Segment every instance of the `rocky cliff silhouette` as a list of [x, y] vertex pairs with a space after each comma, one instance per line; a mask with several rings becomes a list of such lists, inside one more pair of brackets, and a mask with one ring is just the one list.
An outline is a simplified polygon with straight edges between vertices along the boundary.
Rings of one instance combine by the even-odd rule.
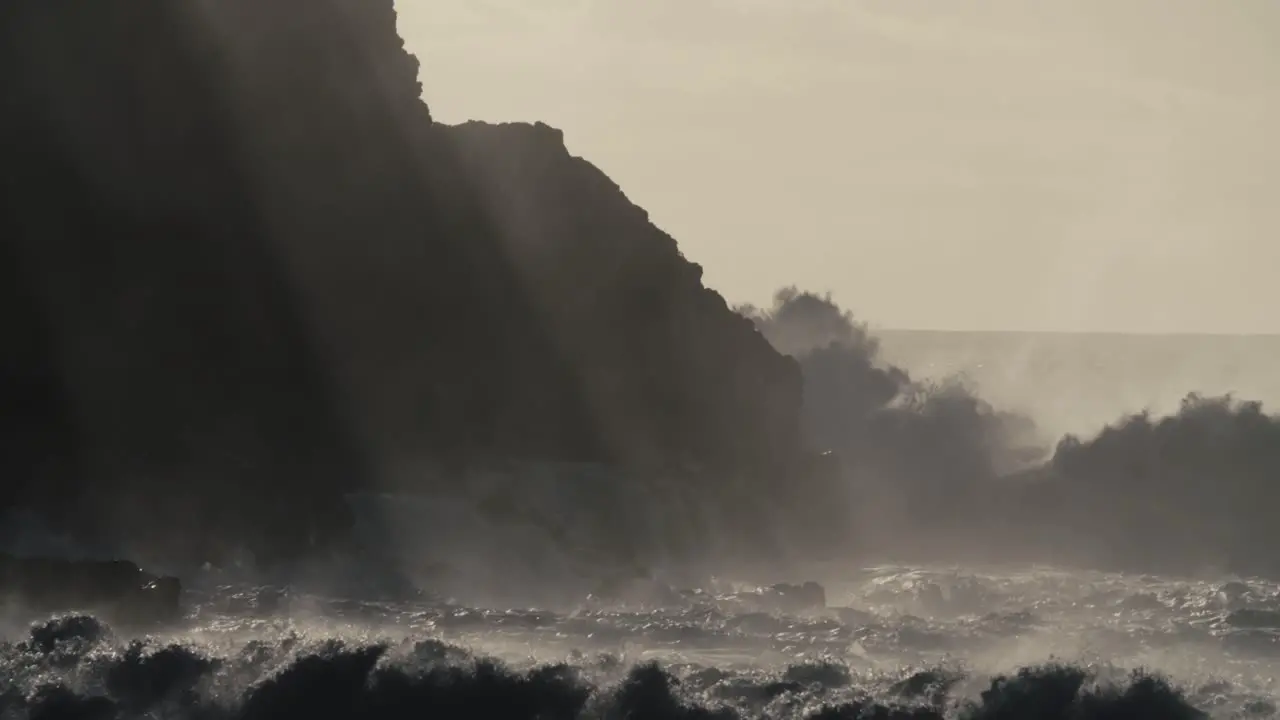
[[801, 455], [799, 370], [701, 282], [701, 272], [604, 174], [566, 151], [560, 133], [542, 124], [440, 126], [422, 101], [417, 62], [402, 46], [392, 0], [212, 0], [67, 3], [15, 0], [0, 9], [0, 290], [6, 351], [0, 364], [5, 505], [35, 507], [66, 528], [189, 559], [214, 559], [238, 542], [267, 558], [297, 555], [341, 535], [347, 524], [341, 494], [391, 483], [398, 463], [423, 458], [457, 465], [492, 456], [594, 461], [653, 467], [698, 467], [764, 484], [795, 466]]

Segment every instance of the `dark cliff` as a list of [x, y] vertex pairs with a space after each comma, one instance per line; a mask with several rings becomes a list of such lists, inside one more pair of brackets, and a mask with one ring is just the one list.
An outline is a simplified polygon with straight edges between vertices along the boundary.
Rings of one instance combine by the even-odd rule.
[[[567, 373], [563, 386], [545, 397], [513, 403], [513, 408], [536, 409], [574, 398], [582, 422], [563, 451], [636, 464], [673, 463], [739, 470], [760, 469], [795, 452], [801, 381], [793, 361], [775, 353], [751, 323], [730, 310], [721, 296], [701, 284], [702, 268], [684, 259], [672, 238], [651, 224], [645, 211], [631, 203], [616, 184], [586, 160], [568, 155], [561, 133], [545, 125], [472, 123], [440, 130], [497, 234], [501, 254], [513, 269], [529, 323], [551, 347], [550, 357]], [[517, 422], [509, 442], [518, 444], [538, 422], [536, 415]], [[532, 377], [513, 383], [511, 399], [542, 385]], [[501, 375], [518, 378], [523, 360]]]
[[798, 454], [799, 371], [700, 281], [700, 272], [604, 174], [566, 151], [559, 133], [543, 125], [435, 125], [420, 97], [416, 60], [402, 48], [391, 0], [216, 0], [55, 3], [19, 0], [0, 8], [0, 282], [6, 351], [1, 367], [4, 504], [36, 506], [77, 532], [99, 531], [150, 548], [202, 559], [242, 540], [265, 555], [298, 553], [344, 528], [341, 493], [382, 485], [389, 467], [412, 457], [461, 463], [492, 456], [588, 460], [663, 467], [696, 465], [765, 482], [792, 466]]

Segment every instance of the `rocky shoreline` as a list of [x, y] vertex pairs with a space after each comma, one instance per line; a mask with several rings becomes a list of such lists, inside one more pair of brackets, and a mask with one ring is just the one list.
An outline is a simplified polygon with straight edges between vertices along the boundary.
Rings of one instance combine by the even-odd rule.
[[177, 577], [151, 574], [127, 560], [93, 560], [46, 557], [23, 557], [0, 552], [0, 604], [13, 614], [44, 615], [77, 612], [99, 614], [114, 624], [125, 626], [151, 625], [173, 621], [180, 617], [182, 585]]

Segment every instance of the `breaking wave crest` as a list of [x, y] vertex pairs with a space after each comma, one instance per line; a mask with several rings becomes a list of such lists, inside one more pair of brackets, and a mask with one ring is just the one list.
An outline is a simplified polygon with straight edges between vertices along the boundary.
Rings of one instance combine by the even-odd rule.
[[542, 718], [675, 718], [840, 720], [846, 718], [1133, 718], [1262, 717], [1274, 714], [1280, 651], [1280, 587], [1262, 581], [1207, 583], [1124, 575], [1036, 570], [999, 573], [892, 566], [860, 570], [844, 583], [828, 582], [825, 603], [782, 609], [745, 586], [580, 602], [573, 610], [490, 609], [433, 597], [373, 600], [296, 594], [292, 589], [227, 585], [188, 590], [189, 613], [180, 626], [144, 638], [114, 629], [93, 616], [72, 614], [27, 624], [8, 623], [0, 649], [0, 717], [93, 720], [133, 718]]
[[236, 718], [393, 718], [397, 717], [573, 719], [586, 717], [635, 719], [793, 717], [833, 720], [848, 718], [1048, 718], [1189, 718], [1202, 716], [1182, 692], [1159, 677], [1138, 672], [1118, 680], [1104, 678], [1095, 670], [1062, 664], [1026, 668], [988, 680], [975, 697], [961, 697], [955, 691], [973, 678], [945, 669], [926, 669], [897, 676], [866, 676], [836, 662], [794, 665], [773, 673], [728, 670], [691, 664], [627, 663], [607, 655], [575, 662], [510, 664], [437, 640], [345, 640], [291, 635], [274, 640], [252, 640], [237, 646], [192, 642], [120, 639], [91, 616], [65, 616], [33, 627], [25, 640], [1, 647], [0, 715], [55, 720], [147, 717]]

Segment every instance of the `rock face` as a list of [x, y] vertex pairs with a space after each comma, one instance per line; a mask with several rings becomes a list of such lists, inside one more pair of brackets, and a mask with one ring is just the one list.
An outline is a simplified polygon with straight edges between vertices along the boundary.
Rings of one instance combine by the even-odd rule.
[[66, 527], [201, 561], [246, 544], [263, 560], [311, 552], [351, 524], [341, 494], [388, 485], [393, 465], [418, 457], [463, 464], [491, 456], [706, 468], [703, 477], [735, 478], [735, 491], [706, 482], [708, 496], [762, 495], [799, 457], [800, 373], [702, 283], [700, 271], [601, 172], [567, 152], [559, 133], [543, 125], [435, 125], [421, 100], [416, 63], [396, 33], [393, 0], [215, 0], [64, 3], [17, 0], [0, 9], [0, 289], [0, 319], [19, 350], [0, 359], [0, 472], [10, 479], [0, 503], [37, 507]]
[[827, 602], [825, 588], [818, 583], [811, 581], [807, 581], [802, 584], [794, 584], [782, 583], [771, 586], [762, 592], [762, 596], [770, 601], [781, 611], [795, 613], [821, 609], [827, 607]]
[[[547, 368], [542, 377], [560, 379], [560, 385], [548, 386], [531, 378], [510, 388], [516, 394], [538, 389], [545, 395], [512, 404], [513, 409], [559, 408], [564, 420], [555, 426], [569, 436], [544, 440], [563, 456], [635, 464], [693, 463], [719, 467], [759, 468], [789, 457], [797, 447], [800, 377], [794, 362], [775, 353], [750, 322], [733, 313], [720, 295], [702, 285], [702, 269], [681, 256], [674, 239], [650, 223], [646, 212], [629, 201], [618, 186], [590, 163], [567, 153], [561, 132], [540, 123], [495, 125], [473, 122], [440, 130], [493, 225], [500, 253], [512, 267], [530, 319], [541, 331], [559, 368]], [[517, 444], [539, 425], [535, 412], [511, 419], [510, 443]]]
[[177, 578], [151, 575], [129, 561], [68, 560], [57, 558], [29, 558], [0, 554], [0, 596], [6, 602], [42, 614], [77, 611], [101, 612], [113, 621], [129, 624], [147, 624], [175, 620], [180, 614], [181, 583]]

